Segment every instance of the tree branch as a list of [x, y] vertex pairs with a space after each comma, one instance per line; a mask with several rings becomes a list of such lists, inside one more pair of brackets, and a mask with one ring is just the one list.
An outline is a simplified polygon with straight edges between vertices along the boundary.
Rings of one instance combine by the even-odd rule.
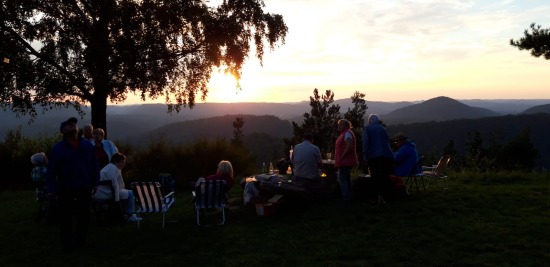
[[79, 83], [71, 73], [56, 62], [52, 59], [38, 52], [16, 32], [9, 27], [4, 26], [6, 25], [1, 25], [1, 28], [6, 31], [11, 35], [15, 37], [19, 43], [29, 50], [28, 52], [33, 55], [42, 60], [48, 63], [67, 76], [71, 82], [77, 86], [82, 93], [84, 97], [83, 98], [87, 100], [91, 98], [91, 94], [83, 90], [83, 85]]
[[[174, 53], [168, 56], [168, 57], [169, 58], [178, 57], [184, 56], [190, 54], [197, 52], [202, 46], [202, 44], [205, 42], [202, 42], [200, 43], [192, 49], [188, 50], [183, 50], [179, 52]], [[158, 56], [160, 57], [155, 57], [144, 59], [136, 60], [136, 62], [148, 62], [160, 60], [165, 59], [167, 58], [166, 56]]]
[[80, 8], [75, 0], [75, 1], [72, 2], [78, 13], [79, 13], [89, 30], [90, 28], [91, 30], [92, 26], [90, 22], [83, 11]]
[[94, 16], [95, 14], [93, 13], [95, 13], [91, 7], [87, 2], [83, 0], [79, 0], [85, 8], [91, 15], [93, 22], [96, 23], [97, 21]]

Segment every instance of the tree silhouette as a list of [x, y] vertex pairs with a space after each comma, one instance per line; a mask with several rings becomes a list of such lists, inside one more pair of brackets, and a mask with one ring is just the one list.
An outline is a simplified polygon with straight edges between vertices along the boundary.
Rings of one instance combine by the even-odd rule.
[[510, 45], [516, 47], [520, 50], [530, 50], [532, 56], [537, 57], [544, 56], [545, 60], [550, 60], [550, 28], [546, 29], [541, 29], [540, 25], [536, 26], [534, 22], [530, 26], [532, 32], [531, 34], [527, 28], [524, 32], [525, 36], [516, 41], [512, 39], [510, 41]]
[[138, 94], [142, 99], [164, 97], [168, 106], [168, 112], [178, 111], [183, 107], [193, 107], [198, 96], [204, 102], [208, 92], [207, 86], [213, 70], [222, 70], [240, 80], [243, 63], [254, 49], [256, 57], [262, 61], [266, 46], [273, 50], [278, 43], [283, 43], [288, 29], [281, 15], [265, 13], [263, 0], [226, 0], [216, 7], [208, 7], [200, 0], [31, 0], [2, 0], [0, 4], [0, 50], [9, 55], [10, 63], [0, 67], [0, 107], [14, 111], [18, 114], [30, 114], [33, 119], [37, 116], [36, 106], [41, 106], [43, 110], [61, 107], [73, 107], [82, 115], [80, 104], [91, 105], [92, 126], [106, 129], [106, 117], [107, 99], [115, 103], [124, 101], [129, 93]]
[[237, 117], [233, 123], [233, 127], [236, 128], [233, 130], [234, 136], [234, 138], [230, 140], [232, 144], [238, 146], [243, 146], [243, 141], [244, 135], [242, 131], [242, 128], [244, 124], [244, 122], [243, 118], [241, 118]]
[[304, 113], [304, 119], [301, 126], [294, 122], [292, 122], [293, 128], [293, 138], [285, 138], [284, 140], [288, 147], [301, 143], [303, 134], [312, 132], [314, 140], [314, 144], [317, 145], [323, 154], [332, 151], [334, 146], [334, 143], [339, 134], [337, 130], [337, 121], [341, 119], [339, 111], [340, 111], [340, 106], [336, 104], [332, 104], [334, 101], [334, 92], [327, 90], [324, 95], [319, 95], [318, 89], [315, 88], [313, 92], [313, 96], [310, 96], [311, 113]]
[[362, 148], [363, 146], [362, 141], [363, 129], [365, 125], [365, 116], [368, 108], [364, 99], [365, 94], [356, 91], [351, 97], [352, 103], [354, 104], [353, 109], [349, 108], [348, 107], [348, 111], [344, 114], [344, 118], [351, 122], [353, 127], [352, 130], [355, 135], [356, 139], [356, 145], [357, 155], [359, 158], [359, 162], [362, 162], [362, 155], [363, 157]]

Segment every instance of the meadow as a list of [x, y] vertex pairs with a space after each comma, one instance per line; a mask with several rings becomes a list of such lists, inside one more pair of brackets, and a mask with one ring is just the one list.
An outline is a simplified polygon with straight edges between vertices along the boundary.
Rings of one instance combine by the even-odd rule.
[[[0, 241], [0, 266], [279, 266], [545, 266], [550, 260], [549, 224], [550, 220], [550, 174], [546, 172], [538, 173], [507, 172], [503, 173], [464, 173], [450, 173], [449, 189], [440, 189], [432, 184], [426, 191], [412, 191], [409, 198], [383, 205], [360, 203], [344, 206], [337, 200], [313, 207], [297, 209], [289, 205], [281, 205], [277, 214], [265, 217], [257, 216], [253, 208], [239, 205], [242, 190], [236, 185], [229, 194], [236, 199], [235, 208], [227, 211], [226, 225], [197, 226], [190, 192], [181, 189], [177, 193], [176, 203], [167, 213], [168, 225], [161, 229], [162, 214], [146, 215], [139, 230], [135, 223], [113, 226], [100, 225], [93, 216], [88, 238], [89, 248], [68, 254], [59, 254], [58, 226], [47, 226], [35, 220], [38, 204], [34, 200], [34, 192], [29, 190], [5, 190], [0, 193]], [[222, 217], [218, 211], [208, 212], [205, 222], [215, 224]]]

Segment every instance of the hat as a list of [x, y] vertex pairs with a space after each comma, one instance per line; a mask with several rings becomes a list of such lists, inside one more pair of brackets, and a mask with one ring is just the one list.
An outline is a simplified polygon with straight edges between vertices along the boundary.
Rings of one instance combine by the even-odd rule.
[[60, 128], [59, 129], [61, 133], [62, 130], [68, 122], [70, 122], [75, 124], [79, 121], [74, 117], [73, 117], [69, 118], [69, 119], [65, 121], [60, 124]]
[[313, 135], [310, 133], [306, 133], [301, 137], [306, 140], [311, 140], [313, 139]]
[[405, 133], [401, 132], [399, 132], [395, 134], [394, 135], [392, 139], [395, 141], [401, 140], [403, 139], [407, 139], [408, 137], [403, 134]]

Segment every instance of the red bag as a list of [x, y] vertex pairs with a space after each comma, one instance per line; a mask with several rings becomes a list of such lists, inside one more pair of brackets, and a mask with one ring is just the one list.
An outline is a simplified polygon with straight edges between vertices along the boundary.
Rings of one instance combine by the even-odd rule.
[[394, 186], [394, 190], [391, 191], [387, 196], [393, 199], [400, 198], [405, 198], [409, 195], [408, 194], [405, 188], [402, 178], [394, 175], [390, 176], [391, 181]]

